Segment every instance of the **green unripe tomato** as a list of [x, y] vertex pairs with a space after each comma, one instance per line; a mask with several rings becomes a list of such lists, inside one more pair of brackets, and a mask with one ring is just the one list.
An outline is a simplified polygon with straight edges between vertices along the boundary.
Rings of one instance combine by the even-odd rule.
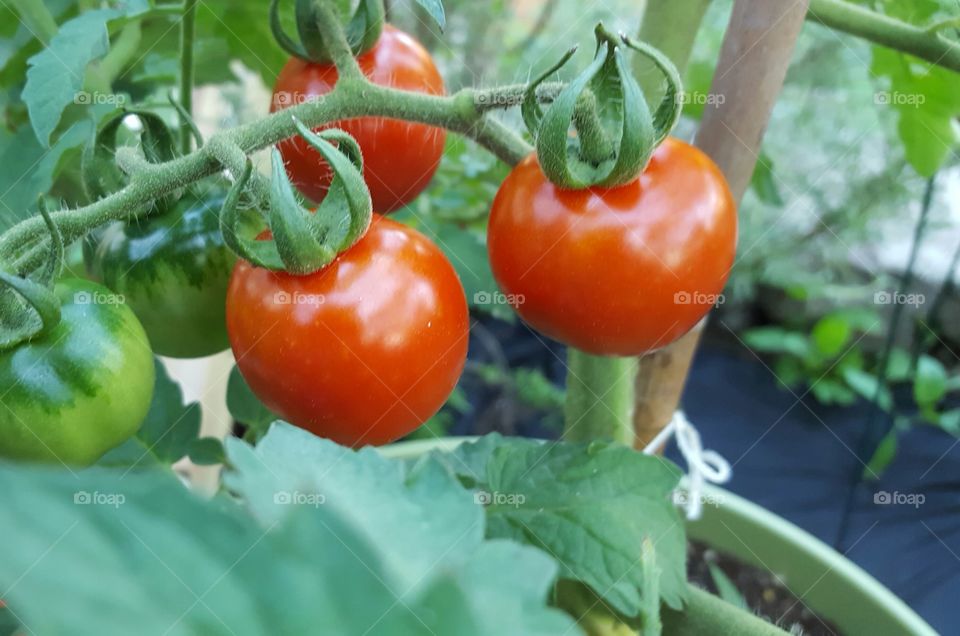
[[56, 293], [62, 303], [60, 323], [47, 333], [0, 354], [0, 456], [20, 460], [58, 462], [70, 465], [89, 465], [133, 435], [147, 414], [152, 398], [155, 377], [154, 358], [144, 330], [130, 308], [118, 302], [119, 298], [105, 287], [80, 279], [67, 279], [57, 285]]
[[129, 223], [115, 222], [98, 232], [95, 243], [86, 245], [84, 255], [89, 275], [122, 296], [143, 324], [153, 349], [159, 355], [177, 358], [197, 358], [217, 353], [229, 347], [225, 324], [225, 296], [235, 257], [224, 243], [219, 228], [219, 213], [224, 197], [222, 193], [200, 197], [188, 191], [177, 205], [160, 215]]

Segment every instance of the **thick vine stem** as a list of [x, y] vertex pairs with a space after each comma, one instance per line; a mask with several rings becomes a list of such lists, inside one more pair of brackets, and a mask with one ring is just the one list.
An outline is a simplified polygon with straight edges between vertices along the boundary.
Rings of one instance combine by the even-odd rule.
[[[251, 154], [296, 134], [294, 116], [312, 129], [338, 119], [363, 116], [379, 116], [419, 122], [445, 128], [473, 139], [510, 165], [515, 165], [534, 149], [500, 121], [491, 118], [475, 105], [475, 90], [465, 90], [451, 96], [441, 97], [403, 91], [375, 85], [361, 78], [341, 78], [334, 90], [323, 99], [303, 103], [270, 115], [256, 122], [218, 133], [220, 141], [233, 143], [245, 154]], [[61, 210], [51, 214], [68, 244], [90, 230], [110, 220], [125, 220], [134, 218], [155, 199], [229, 167], [208, 148], [215, 143], [211, 140], [204, 148], [173, 160], [143, 165], [132, 182], [121, 190], [83, 207]], [[42, 250], [31, 250], [18, 257], [18, 252], [46, 230], [42, 218], [32, 217], [16, 225], [0, 238], [0, 261], [12, 264], [18, 272], [36, 269], [42, 257]]]
[[806, 18], [836, 30], [867, 39], [874, 43], [915, 56], [933, 64], [955, 71], [960, 73], [960, 42], [949, 39], [928, 27], [914, 26], [875, 12], [852, 3], [841, 0], [811, 0]]
[[[481, 111], [503, 110], [522, 105], [529, 88], [529, 84], [515, 84], [506, 86], [475, 91], [474, 98], [475, 107]], [[537, 100], [542, 103], [551, 103], [562, 90], [566, 84], [559, 82], [550, 82], [539, 85], [536, 90]]]
[[362, 77], [362, 73], [346, 36], [344, 29], [340, 23], [340, 17], [334, 9], [332, 3], [320, 0], [313, 3], [313, 11], [317, 19], [316, 26], [321, 36], [325, 46], [338, 72], [340, 79]]

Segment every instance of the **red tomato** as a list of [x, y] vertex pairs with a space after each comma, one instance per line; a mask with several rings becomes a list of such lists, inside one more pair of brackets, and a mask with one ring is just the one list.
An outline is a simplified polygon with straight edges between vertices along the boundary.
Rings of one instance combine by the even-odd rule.
[[735, 206], [722, 173], [705, 154], [684, 142], [670, 138], [657, 149], [644, 173], [633, 183], [610, 189], [561, 190], [546, 179], [534, 154], [523, 161], [507, 177], [493, 202], [488, 231], [488, 249], [494, 276], [522, 318], [541, 333], [595, 355], [637, 355], [668, 345], [694, 327], [719, 299], [735, 257], [737, 223]]
[[364, 238], [324, 269], [306, 277], [275, 273], [240, 260], [235, 267], [227, 294], [227, 329], [239, 369], [255, 394], [273, 411], [294, 424], [345, 445], [385, 444], [409, 433], [438, 411], [454, 388], [464, 367], [468, 342], [468, 312], [463, 285], [445, 255], [419, 231], [377, 215]]
[[[426, 188], [440, 163], [446, 136], [444, 129], [392, 119], [365, 117], [334, 122], [324, 127], [338, 127], [352, 135], [360, 145], [364, 160], [364, 176], [370, 190], [375, 211], [385, 213], [398, 209], [413, 199]], [[357, 59], [362, 71], [375, 84], [434, 95], [444, 95], [443, 80], [428, 52], [413, 37], [387, 24], [379, 41], [372, 49]], [[275, 85], [271, 112], [323, 95], [331, 91], [339, 75], [332, 64], [315, 64], [293, 57], [283, 67]], [[319, 153], [298, 136], [278, 144], [291, 181], [306, 197], [320, 202], [333, 176]]]

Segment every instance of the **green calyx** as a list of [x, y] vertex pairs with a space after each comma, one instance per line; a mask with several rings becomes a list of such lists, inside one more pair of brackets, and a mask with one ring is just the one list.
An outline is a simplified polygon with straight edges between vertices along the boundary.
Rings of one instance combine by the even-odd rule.
[[[144, 110], [124, 110], [106, 120], [97, 132], [94, 142], [86, 146], [81, 161], [81, 169], [84, 188], [89, 199], [95, 201], [125, 186], [129, 178], [117, 167], [116, 158], [118, 132], [126, 117], [132, 115], [138, 118], [141, 123], [140, 144], [144, 157], [150, 163], [163, 163], [178, 157], [176, 138], [160, 115]], [[176, 204], [180, 197], [181, 192], [175, 192], [154, 203], [158, 211], [162, 211]]]
[[295, 0], [295, 14], [296, 26], [299, 42], [284, 32], [279, 13], [279, 0], [272, 0], [270, 8], [270, 26], [276, 40], [281, 47], [292, 55], [314, 63], [330, 63], [334, 61], [330, 50], [321, 33], [318, 23], [323, 19], [318, 7], [319, 3], [330, 2], [342, 20], [346, 40], [355, 56], [361, 55], [372, 48], [380, 38], [385, 21], [385, 10], [382, 0], [361, 0], [351, 17], [349, 0]]
[[258, 266], [275, 271], [286, 271], [296, 275], [307, 275], [320, 270], [353, 245], [364, 235], [372, 219], [372, 201], [362, 175], [363, 163], [360, 148], [352, 137], [340, 129], [328, 129], [315, 134], [295, 119], [296, 128], [308, 144], [318, 151], [331, 168], [334, 176], [327, 194], [313, 214], [303, 207], [286, 174], [280, 152], [274, 149], [272, 157], [272, 182], [269, 193], [270, 208], [268, 217], [272, 241], [256, 240], [244, 235], [240, 198], [252, 174], [252, 166], [248, 158], [244, 169], [226, 198], [220, 217], [220, 226], [226, 244], [241, 257]]
[[[675, 127], [681, 112], [681, 82], [679, 73], [670, 60], [655, 48], [625, 36], [614, 36], [600, 24], [596, 27], [597, 51], [594, 61], [561, 91], [544, 112], [537, 98], [537, 87], [571, 59], [575, 49], [568, 51], [559, 62], [529, 85], [522, 108], [523, 120], [536, 140], [536, 148], [541, 168], [550, 181], [562, 188], [615, 187], [629, 183], [642, 172], [655, 149]], [[624, 57], [624, 49], [630, 49], [650, 58], [666, 79], [667, 91], [654, 113], [650, 112], [641, 89]], [[570, 135], [571, 124], [577, 133]]]
[[41, 198], [37, 205], [51, 235], [51, 249], [46, 266], [36, 281], [0, 270], [0, 351], [12, 348], [22, 343], [51, 331], [61, 321], [60, 304], [53, 290], [53, 286], [62, 269], [64, 253], [64, 245], [61, 233], [51, 217]]

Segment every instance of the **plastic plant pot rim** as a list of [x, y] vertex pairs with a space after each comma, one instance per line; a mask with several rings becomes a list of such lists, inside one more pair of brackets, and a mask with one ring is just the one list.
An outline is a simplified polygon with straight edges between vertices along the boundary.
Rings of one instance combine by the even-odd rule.
[[[869, 574], [844, 556], [806, 531], [765, 509], [721, 488], [708, 486], [703, 489], [703, 518], [687, 524], [688, 537], [775, 574], [784, 585], [817, 615], [832, 622], [845, 633], [878, 636], [937, 636], [937, 632], [898, 597]], [[415, 458], [434, 450], [448, 452], [472, 438], [443, 438], [396, 443], [379, 449], [385, 456], [401, 459]]]

